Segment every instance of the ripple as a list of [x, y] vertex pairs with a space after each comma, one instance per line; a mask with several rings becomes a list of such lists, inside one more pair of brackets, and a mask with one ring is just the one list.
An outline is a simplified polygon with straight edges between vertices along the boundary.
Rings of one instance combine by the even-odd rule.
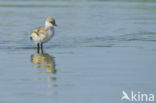
[[0, 41], [0, 44], [8, 44], [10, 42], [8, 41]]
[[[44, 47], [45, 49], [56, 48], [71, 48], [88, 47], [115, 47], [120, 46], [121, 43], [126, 42], [127, 45], [134, 41], [135, 41], [135, 44], [133, 46], [137, 45], [137, 42], [141, 42], [139, 41], [146, 42], [156, 42], [156, 33], [154, 32], [143, 32], [143, 33], [125, 34], [126, 35], [114, 36], [96, 37], [79, 37], [69, 38], [71, 37], [65, 38], [59, 38], [55, 40], [53, 40], [45, 44]], [[35, 49], [35, 44], [29, 41], [26, 41], [21, 44], [21, 41], [4, 41], [0, 41], [0, 49], [3, 50], [15, 50], [19, 49], [24, 50], [28, 50]]]
[[45, 5], [31, 5], [33, 4], [29, 5], [23, 5], [25, 4], [20, 5], [14, 4], [15, 5], [11, 4], [0, 4], [0, 7], [8, 7], [6, 8], [12, 7], [23, 8], [27, 8], [25, 7], [30, 8], [68, 8], [79, 7], [81, 6], [69, 5], [47, 5], [49, 4]]

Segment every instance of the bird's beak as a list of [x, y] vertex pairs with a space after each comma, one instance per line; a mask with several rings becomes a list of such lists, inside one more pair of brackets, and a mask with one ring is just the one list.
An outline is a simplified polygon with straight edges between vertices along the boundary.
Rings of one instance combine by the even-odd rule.
[[53, 23], [55, 24], [53, 25], [57, 27], [57, 24]]
[[49, 22], [53, 25], [56, 26], [58, 25], [54, 22], [56, 21], [52, 22]]
[[57, 27], [57, 23], [56, 25], [55, 21], [53, 25]]

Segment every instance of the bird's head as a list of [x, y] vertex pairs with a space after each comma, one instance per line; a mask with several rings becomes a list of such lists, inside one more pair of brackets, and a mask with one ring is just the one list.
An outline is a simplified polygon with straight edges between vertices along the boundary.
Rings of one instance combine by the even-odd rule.
[[53, 17], [49, 17], [47, 18], [45, 23], [46, 27], [50, 27], [57, 26], [55, 22], [55, 19]]

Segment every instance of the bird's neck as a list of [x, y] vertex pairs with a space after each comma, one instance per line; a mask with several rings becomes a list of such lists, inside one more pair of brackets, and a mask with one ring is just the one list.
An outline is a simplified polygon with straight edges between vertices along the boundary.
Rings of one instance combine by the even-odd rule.
[[51, 29], [55, 27], [51, 24], [46, 22], [45, 25], [46, 30], [47, 29]]
[[53, 30], [55, 28], [52, 26], [45, 26], [45, 29], [49, 30]]

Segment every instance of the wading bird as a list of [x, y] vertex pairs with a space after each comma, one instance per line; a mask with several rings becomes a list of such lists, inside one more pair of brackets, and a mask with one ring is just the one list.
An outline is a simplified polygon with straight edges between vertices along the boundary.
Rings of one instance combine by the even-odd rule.
[[39, 47], [43, 48], [43, 43], [44, 43], [50, 40], [54, 35], [55, 31], [54, 30], [54, 26], [57, 26], [55, 22], [55, 19], [52, 17], [48, 17], [45, 22], [45, 26], [43, 27], [36, 28], [36, 29], [32, 31], [30, 38], [32, 40], [37, 44], [37, 49], [41, 48]]

